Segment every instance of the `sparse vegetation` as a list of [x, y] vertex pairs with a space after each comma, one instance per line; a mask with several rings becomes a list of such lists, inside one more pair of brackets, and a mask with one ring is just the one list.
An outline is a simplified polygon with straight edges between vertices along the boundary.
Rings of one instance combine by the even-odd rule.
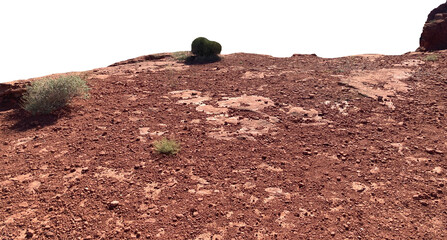
[[162, 140], [156, 141], [153, 143], [154, 149], [157, 153], [169, 155], [173, 155], [177, 154], [180, 150], [180, 146], [175, 140], [171, 140], [164, 138]]
[[173, 57], [178, 61], [184, 61], [189, 57], [191, 56], [191, 52], [189, 51], [178, 51], [173, 53]]
[[178, 78], [176, 78], [174, 72], [175, 74], [175, 70], [172, 70], [174, 69], [168, 67], [166, 70], [167, 70], [168, 79], [169, 85], [171, 88], [175, 88], [177, 86], [178, 82]]
[[337, 68], [333, 70], [333, 74], [341, 74], [347, 72], [343, 69], [341, 68]]
[[438, 56], [434, 54], [430, 54], [432, 55], [429, 55], [425, 57], [425, 61], [429, 61], [433, 62], [438, 60]]
[[79, 76], [70, 75], [72, 76], [61, 76], [58, 78], [49, 78], [35, 81], [31, 83], [31, 85], [26, 88], [26, 92], [22, 98], [22, 108], [34, 115], [44, 114], [48, 114], [67, 105], [72, 99], [74, 97], [78, 96], [87, 97], [89, 89], [85, 81]]

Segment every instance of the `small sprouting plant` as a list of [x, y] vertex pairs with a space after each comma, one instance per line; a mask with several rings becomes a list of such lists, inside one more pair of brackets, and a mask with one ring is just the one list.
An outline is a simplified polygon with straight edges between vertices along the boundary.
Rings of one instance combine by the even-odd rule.
[[26, 88], [26, 92], [22, 97], [22, 108], [34, 115], [44, 114], [48, 114], [67, 105], [72, 99], [74, 97], [78, 96], [87, 97], [89, 89], [85, 81], [79, 76], [70, 75], [68, 76], [61, 76], [58, 78], [48, 78], [34, 81]]
[[438, 60], [438, 56], [434, 54], [430, 54], [432, 55], [429, 55], [425, 57], [425, 61], [429, 61], [433, 62]]
[[153, 143], [154, 149], [157, 153], [169, 155], [173, 155], [177, 154], [180, 150], [180, 146], [175, 140], [171, 140], [164, 138], [161, 140], [156, 141]]

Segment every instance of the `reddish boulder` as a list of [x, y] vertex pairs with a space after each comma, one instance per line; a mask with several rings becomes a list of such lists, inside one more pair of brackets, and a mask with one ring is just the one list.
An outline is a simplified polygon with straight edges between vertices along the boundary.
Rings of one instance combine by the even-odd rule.
[[11, 102], [18, 103], [24, 92], [25, 94], [26, 90], [26, 87], [29, 83], [29, 81], [16, 81], [18, 82], [4, 83], [0, 83], [0, 104], [7, 102]]
[[420, 38], [420, 46], [416, 51], [431, 51], [447, 49], [447, 2], [442, 4], [430, 12], [428, 16], [427, 20], [423, 28], [423, 31]]

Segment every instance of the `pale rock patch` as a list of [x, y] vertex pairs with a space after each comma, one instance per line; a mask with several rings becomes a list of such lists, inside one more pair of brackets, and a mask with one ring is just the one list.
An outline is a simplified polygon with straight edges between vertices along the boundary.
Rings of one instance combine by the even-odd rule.
[[33, 140], [35, 138], [33, 137], [24, 137], [26, 138], [21, 138], [15, 141], [17, 142], [13, 145], [18, 146], [19, 146], [27, 143]]
[[443, 172], [443, 168], [438, 166], [439, 167], [435, 167], [432, 171], [437, 174], [441, 174]]
[[19, 175], [13, 178], [11, 178], [11, 180], [21, 182], [29, 181], [33, 179], [32, 175], [30, 173], [28, 174]]
[[122, 170], [118, 172], [117, 170], [103, 167], [100, 166], [96, 169], [100, 172], [95, 174], [94, 176], [98, 178], [112, 178], [117, 180], [121, 182], [130, 180], [132, 176], [132, 172], [126, 172]]
[[139, 134], [142, 135], [146, 135], [150, 133], [150, 128], [148, 127], [143, 127], [139, 128]]
[[289, 219], [290, 211], [286, 210], [285, 209], [275, 221], [276, 222], [283, 228], [291, 229], [295, 227], [296, 226], [293, 222], [293, 220]]
[[280, 168], [277, 168], [270, 166], [265, 163], [260, 163], [262, 164], [258, 165], [258, 168], [264, 169], [272, 172], [281, 172], [284, 170]]
[[241, 78], [244, 79], [256, 79], [254, 78], [263, 79], [265, 76], [266, 75], [262, 72], [256, 72], [248, 71], [246, 72], [245, 72]]
[[352, 189], [358, 192], [363, 192], [368, 190], [369, 189], [365, 184], [358, 182], [353, 182], [352, 185]]
[[274, 105], [274, 102], [268, 98], [265, 97], [252, 95], [252, 96], [243, 95], [239, 97], [237, 97], [229, 98], [225, 100], [219, 101], [218, 104], [221, 107], [238, 109], [245, 110], [255, 111], [255, 112], [263, 110], [263, 109]]
[[26, 191], [31, 194], [35, 194], [38, 189], [41, 185], [41, 182], [38, 181], [34, 181], [30, 183], [27, 188]]
[[145, 189], [144, 187], [145, 194], [148, 199], [157, 200], [159, 199], [161, 192], [161, 191], [165, 188], [159, 185], [161, 184], [157, 183], [147, 183]]
[[404, 68], [400, 68], [398, 69], [383, 69], [367, 71], [359, 71], [355, 72], [350, 76], [342, 80], [341, 83], [349, 86], [357, 90], [361, 94], [379, 101], [390, 108], [395, 110], [394, 104], [391, 102], [390, 97], [395, 96], [400, 92], [406, 93], [409, 89], [408, 85], [401, 81], [407, 79], [412, 76], [412, 70]]
[[195, 108], [199, 112], [205, 112], [205, 113], [210, 115], [215, 114], [226, 114], [228, 112], [228, 108], [222, 108], [216, 107], [209, 105], [201, 105]]

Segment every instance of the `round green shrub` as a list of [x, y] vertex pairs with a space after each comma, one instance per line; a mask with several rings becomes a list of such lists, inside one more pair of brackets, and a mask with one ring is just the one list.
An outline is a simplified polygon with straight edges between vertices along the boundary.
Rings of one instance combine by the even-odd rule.
[[191, 47], [191, 51], [194, 55], [202, 57], [207, 57], [216, 56], [220, 53], [222, 48], [220, 44], [219, 43], [214, 41], [210, 41], [206, 38], [202, 37], [198, 37], [192, 42]]
[[205, 56], [206, 45], [208, 44], [209, 40], [203, 37], [197, 37], [192, 43], [191, 47], [191, 51], [194, 55], [201, 56]]
[[220, 44], [218, 42], [214, 41], [209, 41], [208, 44], [208, 50], [207, 48], [208, 52], [205, 54], [208, 56], [214, 56], [218, 54], [220, 54], [222, 48]]

